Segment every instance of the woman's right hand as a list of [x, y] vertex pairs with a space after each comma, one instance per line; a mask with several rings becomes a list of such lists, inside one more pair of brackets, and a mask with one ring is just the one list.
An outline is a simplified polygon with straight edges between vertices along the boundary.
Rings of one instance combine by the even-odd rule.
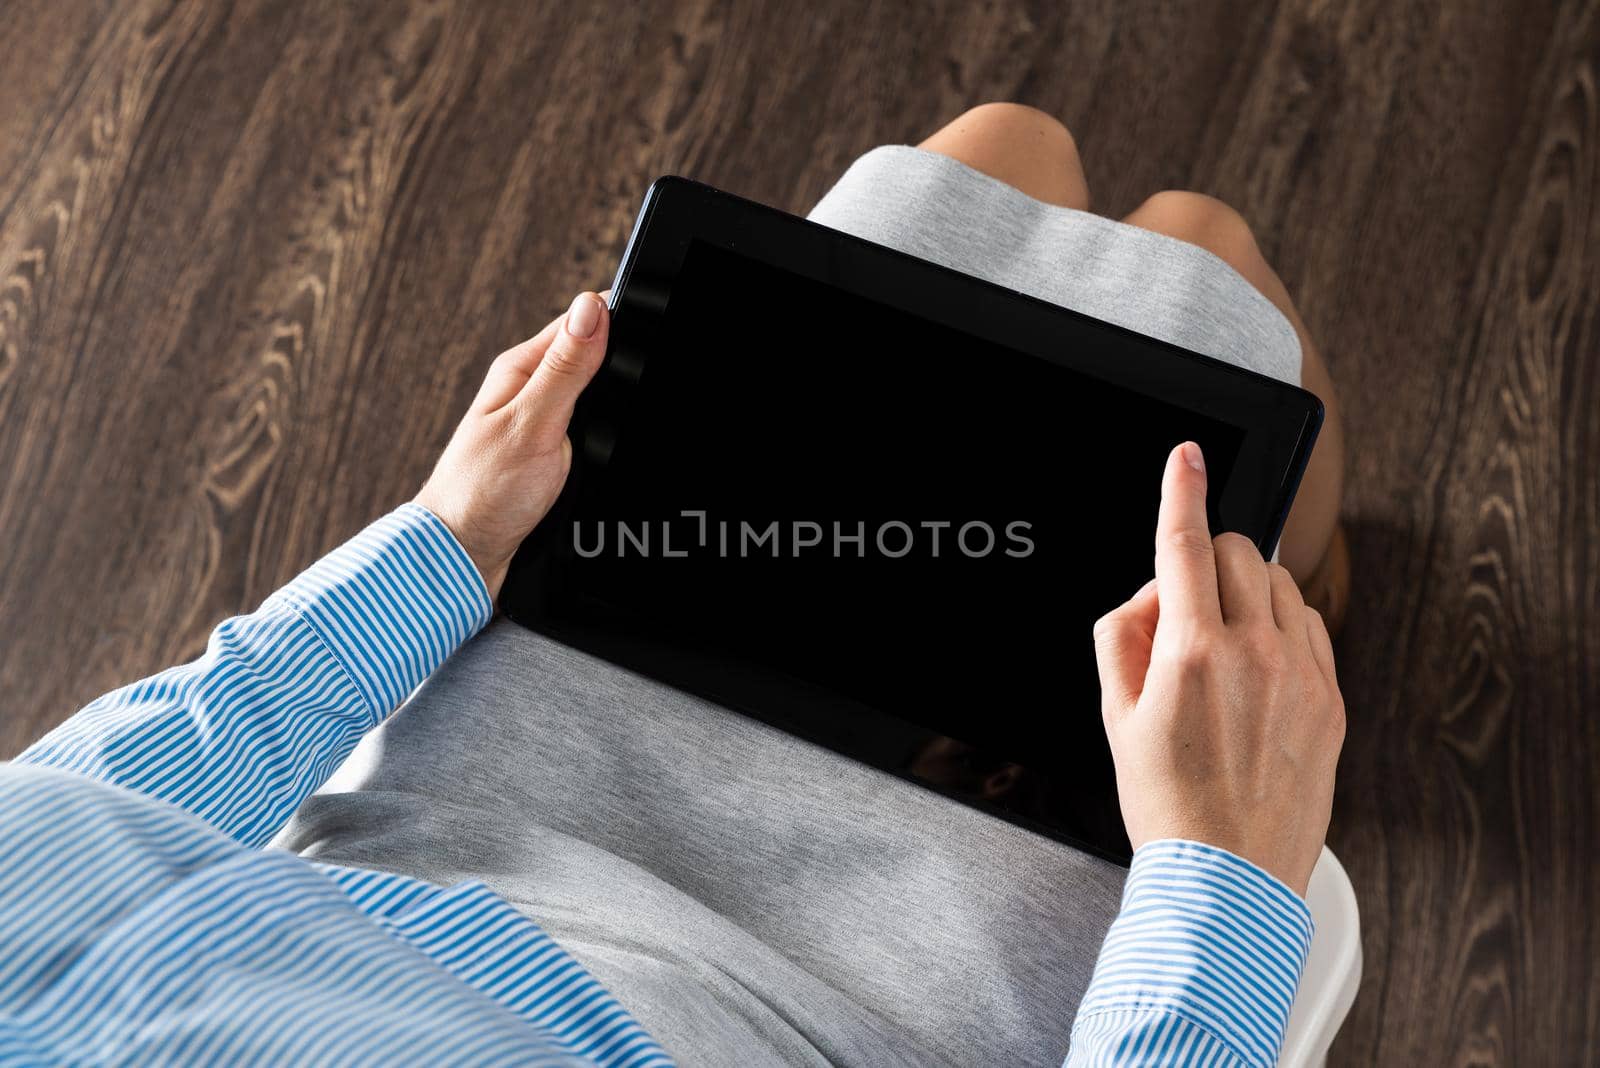
[[1100, 620], [1094, 628], [1104, 721], [1113, 754], [1124, 821], [1134, 848], [1159, 839], [1188, 839], [1217, 846], [1253, 862], [1304, 896], [1325, 838], [1345, 721], [1329, 637], [1318, 613], [1307, 607], [1287, 570], [1264, 561], [1253, 543], [1237, 533], [1211, 538], [1206, 519], [1206, 476], [1199, 446], [1188, 442], [1173, 451], [1166, 466], [1156, 538], [1156, 578], [1130, 600]]

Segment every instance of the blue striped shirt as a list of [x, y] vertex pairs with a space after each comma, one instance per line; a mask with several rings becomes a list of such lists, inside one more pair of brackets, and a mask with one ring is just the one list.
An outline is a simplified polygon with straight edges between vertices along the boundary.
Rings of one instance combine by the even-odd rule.
[[1136, 851], [1118, 915], [1107, 935], [1073, 1027], [1068, 1067], [1170, 1065], [1269, 1066], [1275, 1064], [1312, 936], [1311, 913], [1303, 900], [1259, 867], [1221, 849], [1188, 840], [1149, 842]]
[[[0, 1064], [553, 1064], [657, 1066], [671, 1061], [624, 1007], [539, 927], [476, 881], [443, 888], [396, 875], [316, 864], [263, 847], [351, 750], [493, 613], [473, 564], [439, 520], [409, 504], [380, 520], [268, 599], [256, 613], [221, 623], [200, 659], [103, 696], [0, 770]], [[1174, 841], [1140, 849], [1075, 1029], [1068, 1064], [1266, 1064], [1275, 1057], [1310, 937], [1309, 915], [1301, 901], [1254, 866], [1210, 847]]]

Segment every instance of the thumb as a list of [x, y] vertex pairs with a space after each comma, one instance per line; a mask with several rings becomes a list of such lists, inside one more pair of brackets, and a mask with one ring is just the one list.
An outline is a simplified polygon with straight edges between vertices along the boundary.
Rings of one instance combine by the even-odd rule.
[[520, 421], [531, 429], [541, 448], [557, 448], [564, 437], [577, 399], [595, 375], [605, 355], [609, 316], [604, 302], [594, 293], [582, 293], [575, 299], [525, 385], [515, 399]]
[[1102, 693], [1103, 712], [1108, 715], [1125, 711], [1137, 702], [1142, 692], [1149, 665], [1159, 610], [1156, 580], [1152, 579], [1128, 601], [1097, 621], [1094, 628], [1095, 652]]

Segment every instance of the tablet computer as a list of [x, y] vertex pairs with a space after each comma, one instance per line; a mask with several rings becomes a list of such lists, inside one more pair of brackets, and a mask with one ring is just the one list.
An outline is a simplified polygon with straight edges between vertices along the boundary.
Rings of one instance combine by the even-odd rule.
[[1194, 439], [1207, 456], [1212, 530], [1240, 531], [1271, 554], [1321, 422], [1321, 404], [1306, 391], [680, 178], [662, 178], [650, 188], [613, 285], [609, 353], [571, 422], [574, 468], [557, 506], [517, 553], [500, 604], [513, 621], [1088, 851], [1125, 863], [1130, 856], [1101, 719], [1091, 625], [1150, 578], [1161, 470], [1172, 446]]

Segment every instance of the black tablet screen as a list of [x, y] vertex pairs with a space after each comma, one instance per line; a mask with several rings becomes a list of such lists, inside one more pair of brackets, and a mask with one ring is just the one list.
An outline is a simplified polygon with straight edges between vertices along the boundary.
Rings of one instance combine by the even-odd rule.
[[[691, 689], [765, 715], [886, 768], [1087, 842], [1118, 842], [1121, 830], [1099, 709], [1091, 624], [1150, 578], [1160, 476], [1170, 447], [1188, 438], [1203, 445], [1214, 487], [1226, 482], [1244, 434], [1236, 427], [1117, 388], [1078, 372], [965, 334], [698, 240], [689, 245], [648, 343], [640, 345], [625, 397], [602, 417], [576, 423], [582, 491], [563, 524], [537, 625]], [[1087, 327], [1058, 337], [1064, 355], [1097, 339]]]

